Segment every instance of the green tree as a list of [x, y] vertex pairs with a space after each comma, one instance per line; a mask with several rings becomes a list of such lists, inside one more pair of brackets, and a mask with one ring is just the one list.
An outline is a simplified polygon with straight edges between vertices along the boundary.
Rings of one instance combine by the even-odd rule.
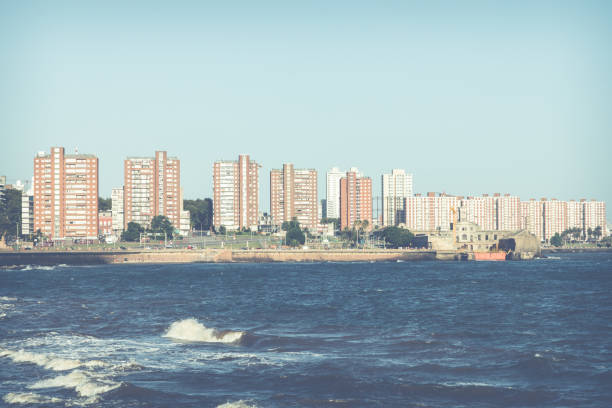
[[339, 227], [340, 223], [340, 219], [338, 218], [330, 218], [326, 217], [321, 219], [321, 224], [328, 224], [332, 223], [334, 226], [334, 230], [337, 230]]
[[563, 243], [562, 239], [559, 233], [555, 233], [551, 238], [550, 240], [550, 244], [556, 247], [560, 247], [564, 244]]
[[282, 223], [287, 227], [286, 232], [286, 243], [291, 246], [295, 247], [301, 245], [305, 244], [305, 234], [301, 229], [299, 223], [295, 217], [291, 221]]
[[127, 228], [121, 235], [121, 240], [124, 241], [134, 242], [140, 240], [140, 234], [144, 232], [144, 228], [139, 224], [135, 222], [129, 222]]
[[587, 230], [587, 240], [590, 241], [592, 237], [593, 233], [593, 230], [590, 226]]
[[227, 231], [226, 227], [223, 225], [222, 224], [219, 228], [219, 234], [221, 235], [225, 235]]
[[414, 234], [406, 229], [393, 226], [385, 228], [378, 232], [379, 237], [384, 239], [387, 247], [393, 248], [406, 247], [411, 247], [413, 244]]
[[112, 200], [111, 198], [107, 198], [99, 197], [98, 200], [98, 211], [111, 211], [112, 207]]
[[169, 219], [165, 216], [160, 215], [153, 218], [151, 222], [151, 232], [156, 233], [163, 233], [165, 232], [168, 239], [172, 238], [174, 230], [173, 226]]
[[212, 226], [213, 208], [212, 203], [212, 199], [208, 198], [203, 199], [189, 200], [183, 200], [183, 206], [185, 210], [190, 212], [190, 221], [193, 228], [200, 230], [210, 230]]
[[346, 227], [345, 229], [340, 232], [340, 237], [341, 237], [352, 247], [356, 246], [357, 240], [357, 230], [354, 228], [350, 228]]
[[571, 233], [570, 229], [565, 229], [560, 235], [565, 245], [567, 245], [568, 241], [568, 237], [569, 237]]
[[22, 195], [21, 191], [13, 189], [5, 189], [3, 195], [0, 199], [0, 240], [4, 237], [9, 241], [16, 239], [21, 233], [20, 229], [21, 225], [21, 217], [22, 213], [21, 204]]

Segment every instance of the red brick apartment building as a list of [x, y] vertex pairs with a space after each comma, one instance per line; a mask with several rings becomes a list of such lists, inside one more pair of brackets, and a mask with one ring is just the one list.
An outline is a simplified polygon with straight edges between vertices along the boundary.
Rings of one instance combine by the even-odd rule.
[[166, 216], [177, 230], [180, 226], [180, 212], [182, 207], [180, 189], [180, 160], [175, 157], [168, 157], [166, 151], [156, 151], [155, 157], [128, 157], [124, 162], [124, 228], [127, 229], [128, 222], [136, 222], [145, 227], [149, 226], [153, 217], [160, 215]]
[[270, 202], [272, 222], [276, 225], [280, 225], [285, 221], [290, 221], [295, 217], [302, 228], [307, 228], [311, 231], [315, 231], [319, 223], [318, 214], [317, 173], [315, 169], [295, 169], [293, 164], [283, 164], [283, 169], [274, 169], [270, 171]]
[[350, 170], [346, 175], [340, 179], [340, 221], [341, 229], [350, 228], [354, 227], [357, 221], [368, 221], [368, 230], [372, 228], [372, 180], [368, 177], [363, 177], [357, 170]]
[[98, 157], [88, 154], [65, 154], [64, 147], [52, 147], [50, 153], [40, 152], [34, 157], [34, 180], [33, 184], [34, 204], [34, 231], [40, 230], [46, 237], [56, 240], [61, 240], [66, 238], [75, 239], [98, 239]]

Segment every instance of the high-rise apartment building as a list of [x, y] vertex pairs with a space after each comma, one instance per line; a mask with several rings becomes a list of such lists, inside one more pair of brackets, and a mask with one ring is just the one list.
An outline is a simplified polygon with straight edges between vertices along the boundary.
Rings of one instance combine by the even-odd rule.
[[338, 167], [334, 167], [327, 171], [326, 178], [326, 210], [327, 218], [340, 218], [340, 179], [346, 175], [346, 172], [340, 171]]
[[555, 199], [550, 200], [542, 199], [543, 215], [543, 239], [548, 241], [555, 234], [560, 234], [567, 229], [568, 224], [567, 209], [567, 204], [566, 202]]
[[372, 181], [370, 177], [365, 177], [354, 168], [353, 168], [340, 179], [340, 224], [342, 231], [346, 228], [353, 228], [357, 222], [368, 221], [368, 229], [372, 229]]
[[124, 228], [124, 191], [123, 187], [119, 188], [113, 188], [111, 194], [111, 202], [112, 224], [113, 235], [120, 235]]
[[526, 202], [521, 202], [521, 227], [527, 230], [538, 237], [541, 241], [549, 241], [556, 233], [560, 234], [570, 228], [580, 228], [582, 232], [581, 235], [583, 238], [587, 237], [589, 228], [593, 230], [599, 226], [602, 230], [602, 236], [607, 235], [607, 230], [605, 202], [593, 200], [589, 201], [582, 199], [578, 202], [573, 200], [569, 201], [561, 201], [554, 199], [549, 200], [543, 198], [538, 201], [532, 199]]
[[247, 155], [240, 155], [238, 161], [218, 161], [213, 164], [213, 223], [217, 231], [221, 225], [230, 230], [237, 230], [245, 228], [256, 230], [258, 225], [259, 199], [259, 188], [258, 171], [261, 166]]
[[477, 224], [484, 230], [518, 231], [521, 227], [521, 221], [520, 216], [521, 212], [520, 203], [520, 198], [509, 194], [502, 196], [498, 192], [491, 196], [485, 193], [480, 197], [469, 197], [460, 199], [458, 205], [459, 220], [471, 222]]
[[406, 227], [411, 230], [418, 231], [433, 231], [437, 230], [444, 231], [449, 231], [451, 224], [455, 218], [452, 213], [452, 209], [457, 209], [459, 201], [458, 197], [442, 194], [437, 195], [431, 191], [425, 196], [417, 194], [412, 197], [405, 198], [405, 207]]
[[568, 202], [566, 202], [567, 210], [568, 228], [579, 228], [582, 230], [584, 227], [584, 204], [580, 201], [571, 200]]
[[22, 229], [21, 234], [25, 236], [31, 236], [34, 232], [34, 200], [33, 191], [29, 191], [22, 194]]
[[541, 240], [543, 231], [543, 207], [540, 200], [530, 199], [529, 201], [521, 202], [521, 228], [526, 230], [537, 237]]
[[584, 230], [587, 235], [589, 229], [595, 230], [597, 227], [601, 227], [602, 231], [602, 236], [607, 236], [606, 209], [605, 202], [593, 200], [587, 201], [583, 199], [581, 202], [584, 207]]
[[496, 229], [502, 231], [518, 231], [521, 227], [521, 211], [520, 198], [517, 196], [513, 196], [509, 194], [502, 196], [495, 194], [497, 211], [496, 218]]
[[383, 225], [386, 226], [393, 226], [406, 222], [405, 215], [405, 199], [412, 196], [413, 192], [413, 178], [412, 174], [406, 172], [402, 169], [393, 169], [391, 173], [382, 175]]
[[496, 197], [484, 194], [480, 197], [468, 197], [460, 200], [458, 211], [460, 221], [466, 221], [474, 223], [480, 226], [484, 230], [490, 231], [497, 229], [497, 216]]
[[46, 236], [52, 239], [72, 238], [77, 239], [98, 239], [98, 159], [95, 155], [83, 154], [66, 155], [63, 147], [52, 147], [50, 154], [39, 152], [34, 159], [34, 184], [33, 189], [34, 197], [33, 201], [34, 209], [34, 231], [39, 230]]
[[166, 216], [177, 230], [180, 225], [180, 212], [182, 205], [180, 201], [180, 160], [175, 157], [168, 157], [166, 151], [157, 151], [154, 158], [148, 157], [129, 157], [124, 162], [124, 228], [127, 229], [128, 222], [135, 222], [145, 227], [149, 226], [154, 216]]
[[295, 169], [293, 164], [283, 164], [283, 168], [270, 170], [270, 201], [272, 222], [276, 225], [280, 225], [285, 221], [290, 221], [295, 217], [302, 228], [307, 228], [311, 231], [315, 231], [319, 221], [318, 210], [317, 187], [317, 172], [313, 169]]

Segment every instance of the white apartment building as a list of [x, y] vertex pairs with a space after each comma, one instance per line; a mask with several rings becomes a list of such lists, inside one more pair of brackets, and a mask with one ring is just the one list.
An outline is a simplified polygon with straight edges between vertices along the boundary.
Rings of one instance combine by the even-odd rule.
[[113, 235], [120, 235], [124, 228], [124, 191], [123, 187], [120, 188], [113, 188], [111, 194], [111, 199], [112, 225]]
[[34, 233], [34, 200], [33, 191], [31, 190], [26, 193], [22, 193], [22, 229], [21, 234], [25, 236], [29, 236]]
[[584, 206], [584, 230], [587, 234], [589, 229], [595, 230], [599, 225], [602, 229], [602, 236], [606, 236], [607, 232], [606, 209], [605, 202], [601, 201], [591, 200], [592, 201], [581, 200], [581, 202]]
[[217, 231], [222, 226], [229, 230], [238, 230], [244, 228], [249, 228], [256, 231], [258, 226], [259, 200], [259, 191], [258, 170], [261, 166], [247, 155], [240, 155], [237, 161], [216, 161], [213, 166], [213, 223]]
[[338, 167], [334, 167], [328, 171], [326, 177], [326, 194], [327, 216], [329, 218], [340, 218], [340, 179], [346, 175], [346, 172], [341, 171]]
[[383, 210], [383, 226], [393, 226], [406, 222], [405, 215], [405, 207], [404, 203], [406, 198], [412, 196], [413, 192], [413, 175], [402, 169], [393, 169], [391, 173], [382, 175], [382, 188]]
[[456, 210], [459, 202], [458, 198], [454, 196], [449, 196], [445, 194], [441, 194], [437, 196], [432, 191], [425, 196], [417, 195], [405, 198], [405, 214], [406, 220], [405, 224], [408, 229], [416, 231], [436, 231], [434, 230], [446, 231], [450, 231], [450, 226], [454, 219], [452, 209]]

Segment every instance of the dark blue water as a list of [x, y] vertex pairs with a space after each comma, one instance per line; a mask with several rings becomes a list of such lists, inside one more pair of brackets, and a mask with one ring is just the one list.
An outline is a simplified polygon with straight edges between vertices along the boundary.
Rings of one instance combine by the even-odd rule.
[[612, 253], [561, 255], [556, 259], [500, 263], [451, 262], [268, 264], [209, 264], [28, 268], [24, 270], [0, 270], [0, 406], [186, 407], [598, 407], [612, 406]]

